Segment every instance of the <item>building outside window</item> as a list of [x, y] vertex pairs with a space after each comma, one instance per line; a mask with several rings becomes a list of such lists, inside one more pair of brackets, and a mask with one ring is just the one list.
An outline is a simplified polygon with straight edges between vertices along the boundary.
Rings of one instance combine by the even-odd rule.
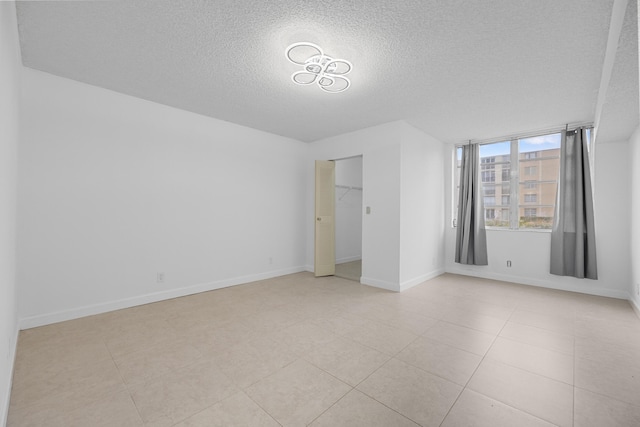
[[[515, 229], [551, 229], [553, 223], [560, 162], [560, 149], [561, 133], [555, 133], [540, 136], [521, 138], [480, 145], [480, 169], [485, 209], [485, 223], [487, 227]], [[458, 180], [456, 176], [455, 183], [455, 199], [457, 208]], [[461, 149], [458, 149], [458, 161], [461, 157]], [[511, 174], [512, 168], [517, 168], [515, 174]], [[459, 169], [456, 172], [459, 177]]]
[[482, 180], [483, 183], [488, 182], [496, 182], [496, 177], [495, 170], [482, 170], [481, 174]]

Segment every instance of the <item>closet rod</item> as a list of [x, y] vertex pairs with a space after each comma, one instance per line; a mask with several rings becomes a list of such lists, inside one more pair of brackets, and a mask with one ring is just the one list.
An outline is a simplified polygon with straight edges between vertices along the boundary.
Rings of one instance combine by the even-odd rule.
[[335, 185], [336, 188], [339, 188], [351, 190], [358, 190], [362, 191], [363, 188], [361, 187], [351, 186], [339, 185]]

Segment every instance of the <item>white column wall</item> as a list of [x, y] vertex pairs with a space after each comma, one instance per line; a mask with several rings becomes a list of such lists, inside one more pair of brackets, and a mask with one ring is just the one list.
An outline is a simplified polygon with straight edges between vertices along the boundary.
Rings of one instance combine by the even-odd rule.
[[5, 425], [8, 411], [12, 376], [18, 331], [16, 269], [16, 221], [17, 153], [19, 137], [19, 101], [21, 82], [20, 72], [21, 64], [16, 17], [15, 2], [0, 2], [0, 425]]
[[640, 127], [638, 127], [632, 136], [629, 141], [629, 160], [628, 164], [631, 176], [630, 181], [630, 237], [631, 243], [630, 247], [631, 265], [631, 274], [630, 287], [629, 291], [631, 300], [635, 307], [638, 315], [640, 316], [640, 223], [637, 218], [640, 218], [640, 167], [636, 166], [640, 164]]
[[314, 223], [314, 160], [334, 160], [362, 155], [363, 167], [363, 210], [369, 205], [373, 211], [371, 215], [363, 214], [362, 241], [362, 283], [387, 288], [397, 289], [399, 270], [399, 196], [400, 140], [405, 124], [401, 122], [394, 122], [310, 143], [306, 167], [307, 173], [307, 248], [306, 252], [307, 270], [313, 271]]
[[[359, 155], [363, 155], [363, 210], [370, 206], [372, 213], [363, 215], [362, 283], [396, 291], [407, 288], [443, 271], [442, 259], [443, 235], [441, 198], [443, 185], [442, 173], [443, 155], [441, 143], [401, 120], [322, 140], [312, 144], [307, 165], [309, 194], [307, 198], [307, 270], [313, 271], [313, 161], [345, 158]], [[431, 266], [435, 256], [436, 266]]]
[[401, 211], [400, 232], [401, 236], [400, 269], [400, 288], [403, 290], [443, 273], [444, 269], [444, 161], [445, 149], [441, 142], [413, 128], [409, 128], [402, 146], [401, 181]]
[[[394, 144], [366, 152], [363, 157], [363, 172], [364, 184], [363, 206], [365, 213], [363, 220], [363, 250], [361, 283], [396, 291], [399, 291], [400, 259], [400, 180], [401, 148], [400, 144]], [[370, 207], [370, 213], [366, 214], [366, 207]]]

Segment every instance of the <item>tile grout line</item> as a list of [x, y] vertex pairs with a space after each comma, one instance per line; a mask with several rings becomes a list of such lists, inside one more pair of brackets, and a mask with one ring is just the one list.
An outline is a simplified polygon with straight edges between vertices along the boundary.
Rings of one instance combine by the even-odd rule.
[[[376, 402], [384, 406], [390, 410], [411, 421], [419, 425], [421, 425], [418, 422], [401, 413], [376, 399], [376, 398], [357, 388], [361, 384], [387, 364], [393, 359], [395, 359], [395, 355], [389, 356], [389, 354], [380, 351], [367, 345], [354, 340], [349, 337], [342, 337], [350, 340], [357, 344], [361, 345], [389, 357], [385, 362], [369, 374], [357, 384], [348, 392], [340, 399], [338, 401], [354, 390], [359, 392], [370, 398]], [[398, 354], [410, 345], [421, 337], [419, 334], [418, 336], [399, 351], [396, 355]], [[344, 382], [330, 373], [319, 367], [317, 367], [340, 381]], [[335, 402], [331, 407], [335, 405], [338, 402]], [[313, 363], [309, 362], [314, 366], [316, 366]], [[432, 326], [426, 329], [430, 329]], [[325, 410], [323, 413], [327, 411]]]
[[125, 381], [120, 368], [117, 363], [113, 354], [107, 343], [106, 339], [103, 336], [102, 339], [104, 345], [107, 350], [116, 369], [129, 398], [133, 404], [135, 408], [139, 418], [142, 423], [141, 425], [144, 426], [146, 423], [136, 402], [131, 392], [129, 385]]
[[[356, 389], [348, 384], [347, 384], [352, 388], [348, 391], [332, 404], [328, 407], [312, 420], [308, 423], [307, 422], [307, 426], [312, 424], [319, 418], [332, 408], [339, 402], [343, 400], [346, 396]], [[327, 374], [331, 375], [331, 374], [323, 370], [323, 372], [327, 373]]]
[[495, 342], [513, 314], [516, 308], [513, 308], [509, 316], [498, 333], [495, 336], [491, 344], [487, 349], [480, 361], [462, 388], [462, 389], [451, 406], [449, 408], [443, 419], [440, 424], [441, 427], [442, 425], [451, 412], [451, 411], [458, 401], [460, 397], [464, 392], [466, 390], [469, 383], [485, 359], [487, 354], [493, 346]]
[[411, 421], [418, 425], [420, 425], [419, 421], [414, 420], [406, 415], [401, 413], [395, 409], [390, 407], [384, 403], [380, 401], [373, 396], [370, 395], [363, 390], [358, 389], [357, 387], [366, 381], [370, 377], [384, 366], [390, 362], [394, 358], [393, 356], [385, 362], [378, 368], [371, 373], [364, 379], [357, 384], [354, 389], [389, 409], [394, 412]]
[[262, 410], [272, 419], [279, 425], [282, 426], [282, 423], [281, 423], [273, 417], [274, 416], [270, 413], [251, 397], [246, 391], [241, 389], [240, 392], [244, 394], [248, 398]]
[[[501, 403], [508, 407], [526, 414], [535, 418], [551, 424], [555, 424], [551, 421], [529, 412], [525, 410], [514, 407], [507, 403], [500, 400], [471, 389], [469, 390], [496, 401]], [[558, 382], [565, 384], [567, 384], [561, 381], [555, 380], [546, 376], [531, 372], [527, 370], [504, 363], [505, 362], [499, 362], [506, 365], [519, 370], [525, 372], [545, 378]], [[511, 315], [509, 319], [505, 324], [509, 322], [511, 317], [515, 311], [518, 307], [516, 306], [513, 310]], [[471, 380], [471, 377], [465, 386], [465, 389], [467, 389], [468, 382]], [[572, 426], [573, 424], [573, 413], [572, 415]], [[472, 376], [475, 375], [475, 370]], [[485, 357], [483, 357], [481, 364]], [[489, 351], [487, 349], [487, 354]], [[574, 344], [575, 347], [575, 341]]]

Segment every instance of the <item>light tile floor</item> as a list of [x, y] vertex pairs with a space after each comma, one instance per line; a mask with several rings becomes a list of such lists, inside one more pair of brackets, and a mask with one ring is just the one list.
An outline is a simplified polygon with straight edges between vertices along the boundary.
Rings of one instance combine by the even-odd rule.
[[349, 262], [336, 264], [335, 265], [335, 276], [359, 282], [362, 274], [362, 262], [363, 261], [359, 260]]
[[446, 274], [399, 294], [376, 289], [335, 277], [315, 279], [310, 273], [301, 273], [22, 331], [20, 335], [9, 414], [8, 426], [333, 426], [617, 426], [640, 426], [640, 320], [625, 301]]

